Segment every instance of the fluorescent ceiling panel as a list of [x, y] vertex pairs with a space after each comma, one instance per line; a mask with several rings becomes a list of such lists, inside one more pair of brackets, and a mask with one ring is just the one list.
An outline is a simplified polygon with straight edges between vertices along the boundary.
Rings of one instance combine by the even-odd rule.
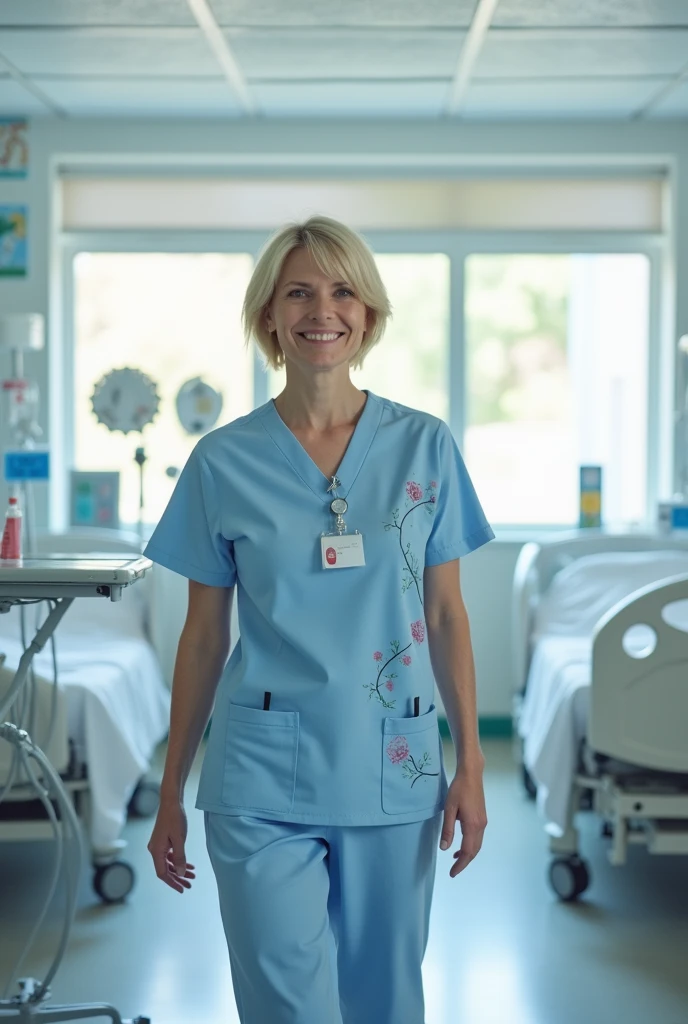
[[434, 26], [467, 28], [470, 24], [477, 0], [373, 0], [332, 0], [316, 3], [311, 0], [208, 0], [217, 20], [221, 26], [248, 25], [270, 29], [283, 25], [320, 27], [333, 26], [347, 26], [361, 28], [380, 26], [404, 26], [421, 28]]
[[0, 42], [0, 51], [25, 74], [40, 76], [70, 75], [139, 76], [172, 74], [187, 75], [205, 75], [218, 73], [217, 63], [201, 31], [197, 28], [128, 30], [124, 29], [68, 31], [54, 30], [17, 31], [5, 32]]
[[9, 78], [0, 78], [0, 116], [6, 117], [21, 116], [47, 116], [52, 113], [35, 97], [13, 79]]
[[318, 29], [259, 32], [248, 30], [226, 33], [240, 67], [248, 79], [317, 79], [451, 77], [465, 33], [460, 31], [420, 31], [416, 32], [339, 30], [335, 31]]
[[658, 105], [650, 109], [646, 116], [650, 119], [658, 119], [672, 117], [688, 117], [688, 81], [684, 81], [663, 98]]
[[577, 30], [530, 32], [494, 30], [489, 33], [475, 69], [475, 78], [503, 78], [608, 76], [614, 78], [626, 76], [671, 75], [679, 72], [688, 61], [688, 29], [639, 32], [626, 30], [592, 33]]
[[494, 27], [578, 26], [583, 27], [652, 27], [688, 25], [688, 3], [684, 0], [500, 0], [493, 23]]
[[311, 83], [253, 84], [252, 91], [262, 112], [269, 116], [340, 116], [373, 117], [378, 116], [401, 117], [439, 117], [449, 84], [448, 82], [401, 82], [387, 83], [367, 81], [363, 82], [335, 83], [320, 82], [315, 88]]
[[628, 117], [646, 102], [659, 86], [657, 80], [608, 80], [603, 83], [583, 79], [576, 81], [518, 82], [471, 82], [461, 114], [471, 118], [537, 118], [560, 119], [584, 118], [589, 119]]
[[64, 26], [109, 25], [133, 26], [144, 25], [175, 26], [194, 26], [196, 22], [185, 0], [96, 0], [0, 0], [0, 26]]
[[80, 82], [62, 79], [41, 79], [41, 87], [71, 116], [153, 117], [164, 116], [197, 117], [240, 116], [244, 111], [233, 96], [224, 76], [209, 80], [171, 78], [137, 79], [103, 79]]

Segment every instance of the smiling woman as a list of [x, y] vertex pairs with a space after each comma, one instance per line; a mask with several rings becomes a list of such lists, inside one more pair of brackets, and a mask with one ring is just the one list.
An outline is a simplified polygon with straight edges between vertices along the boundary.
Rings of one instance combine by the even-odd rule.
[[[247, 341], [254, 337], [270, 367], [276, 370], [285, 364], [285, 344], [295, 344], [294, 335], [320, 347], [326, 343], [330, 359], [333, 346], [352, 368], [362, 365], [365, 355], [380, 341], [392, 309], [372, 253], [364, 241], [355, 231], [328, 217], [316, 216], [301, 225], [291, 224], [272, 238], [261, 252], [245, 297], [242, 318]], [[337, 333], [341, 337], [331, 340], [303, 337], [317, 333]], [[295, 358], [305, 348], [290, 349]]]
[[[478, 853], [486, 824], [470, 635], [460, 592], [459, 559], [494, 538], [448, 426], [436, 416], [357, 388], [349, 375], [382, 336], [391, 308], [371, 250], [357, 233], [325, 217], [284, 228], [266, 245], [247, 289], [242, 315], [247, 336], [254, 335], [271, 367], [285, 366], [286, 384], [277, 398], [201, 437], [181, 474], [171, 500], [143, 554], [211, 590], [237, 589], [241, 640], [217, 677], [227, 652], [226, 598], [217, 596], [215, 618], [190, 608], [200, 631], [182, 635], [174, 691], [161, 813], [149, 846], [164, 881], [171, 844], [180, 885], [186, 863], [179, 797], [213, 702], [213, 718], [195, 805], [205, 812], [207, 850], [214, 868], [242, 1023], [340, 1020], [340, 1005], [357, 1024], [425, 1020], [421, 966], [426, 943], [439, 835], [450, 846], [460, 814], [462, 843], [449, 873], [454, 878]], [[457, 752], [457, 772], [450, 787], [445, 773], [434, 681], [441, 687]], [[338, 948], [337, 977], [330, 976], [333, 931]], [[360, 986], [360, 963], [369, 966], [369, 984]]]

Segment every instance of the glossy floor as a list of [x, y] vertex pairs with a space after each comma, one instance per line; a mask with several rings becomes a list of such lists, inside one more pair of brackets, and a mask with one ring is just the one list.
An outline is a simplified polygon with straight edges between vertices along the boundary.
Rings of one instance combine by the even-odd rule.
[[[449, 876], [452, 854], [439, 852], [429, 945], [423, 967], [428, 1024], [686, 1024], [688, 1020], [688, 857], [650, 857], [641, 847], [631, 847], [627, 866], [615, 869], [606, 862], [606, 841], [599, 837], [599, 821], [587, 814], [581, 819], [582, 850], [591, 865], [592, 885], [579, 905], [561, 905], [548, 888], [546, 839], [534, 807], [523, 795], [508, 740], [483, 741], [487, 762], [485, 782], [489, 822], [482, 851], [469, 868], [453, 880]], [[125, 857], [136, 867], [138, 882], [126, 905], [103, 907], [91, 889], [90, 871], [83, 874], [79, 910], [66, 955], [52, 986], [53, 1002], [110, 1002], [127, 1018], [146, 1013], [154, 1024], [232, 1024], [238, 1022], [214, 881], [205, 847], [202, 814], [192, 808], [199, 768], [197, 761], [186, 792], [189, 823], [187, 857], [197, 865], [197, 879], [191, 891], [179, 896], [156, 879], [146, 847], [152, 821], [129, 821], [124, 834], [129, 844]], [[49, 882], [53, 853], [49, 843], [13, 844], [0, 844], [0, 989], [32, 926]], [[61, 900], [56, 899], [22, 974], [42, 978], [59, 938]], [[450, 747], [445, 748], [447, 770], [454, 766]]]

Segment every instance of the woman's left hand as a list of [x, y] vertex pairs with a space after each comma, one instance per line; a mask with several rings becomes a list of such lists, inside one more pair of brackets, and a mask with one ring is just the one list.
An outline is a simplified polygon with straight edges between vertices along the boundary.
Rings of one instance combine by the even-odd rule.
[[449, 787], [445, 805], [441, 842], [447, 849], [454, 840], [455, 823], [459, 819], [462, 836], [462, 842], [460, 850], [454, 853], [455, 862], [450, 871], [450, 877], [455, 877], [476, 857], [482, 846], [484, 831], [488, 823], [487, 819], [482, 778], [484, 762], [474, 763], [459, 767]]

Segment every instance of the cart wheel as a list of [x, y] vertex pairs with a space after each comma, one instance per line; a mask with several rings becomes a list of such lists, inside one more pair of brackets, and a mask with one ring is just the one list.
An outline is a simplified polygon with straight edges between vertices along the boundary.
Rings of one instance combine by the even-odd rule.
[[552, 861], [549, 868], [549, 881], [555, 893], [563, 901], [573, 901], [587, 889], [590, 883], [590, 875], [586, 862], [574, 854], [573, 856], [566, 858], [557, 858]]
[[522, 780], [525, 791], [527, 795], [531, 800], [535, 800], [537, 795], [537, 787], [530, 774], [524, 765], [522, 765]]
[[142, 780], [136, 787], [128, 805], [128, 815], [138, 818], [147, 818], [156, 814], [159, 807], [160, 791], [160, 787], [158, 783], [152, 781]]
[[132, 1024], [151, 1024], [151, 1019], [148, 1017], [139, 1016], [133, 1019]]
[[109, 904], [121, 902], [127, 897], [134, 887], [135, 879], [135, 872], [131, 865], [123, 861], [114, 861], [107, 864], [97, 866], [94, 873], [93, 884], [94, 890], [103, 901]]

